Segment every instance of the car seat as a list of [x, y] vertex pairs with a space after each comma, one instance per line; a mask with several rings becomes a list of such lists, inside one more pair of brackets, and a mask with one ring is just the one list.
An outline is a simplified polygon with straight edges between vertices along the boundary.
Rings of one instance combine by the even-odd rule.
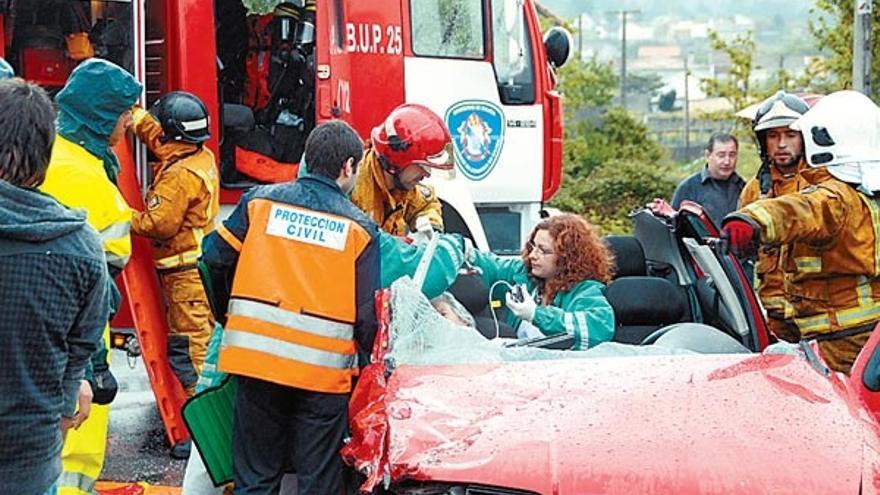
[[[488, 338], [495, 338], [496, 334], [495, 322], [492, 316], [492, 310], [489, 306], [489, 293], [481, 278], [478, 274], [460, 274], [448, 291], [473, 315], [477, 328], [481, 334]], [[495, 308], [498, 325], [498, 333], [500, 337], [516, 338], [516, 331], [506, 323], [506, 308]]]
[[606, 297], [614, 311], [616, 327], [613, 341], [638, 345], [646, 337], [662, 326], [684, 321], [688, 313], [688, 300], [684, 288], [675, 285], [665, 279], [654, 277], [628, 276], [615, 279], [606, 289]]
[[606, 236], [605, 240], [614, 254], [616, 266], [614, 278], [606, 289], [606, 297], [614, 311], [616, 327], [613, 341], [622, 343], [639, 344], [646, 337], [662, 326], [680, 322], [689, 317], [688, 300], [685, 289], [674, 284], [667, 279], [647, 276], [647, 266], [643, 249], [639, 240], [632, 236]]

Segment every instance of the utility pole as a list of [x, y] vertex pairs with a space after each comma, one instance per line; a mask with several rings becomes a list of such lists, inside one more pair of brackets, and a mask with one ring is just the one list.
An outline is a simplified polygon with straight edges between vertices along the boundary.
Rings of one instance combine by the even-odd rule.
[[855, 0], [854, 5], [853, 48], [853, 70], [852, 75], [853, 89], [869, 96], [871, 92], [871, 82], [870, 78], [871, 64], [871, 28], [872, 0]]
[[579, 64], [583, 59], [582, 53], [583, 37], [583, 12], [578, 17], [578, 51], [577, 49], [578, 57]]
[[627, 56], [626, 47], [626, 32], [627, 16], [630, 14], [640, 14], [640, 10], [619, 10], [610, 12], [620, 15], [621, 19], [621, 55], [620, 90], [621, 106], [626, 109], [626, 60]]
[[685, 124], [685, 155], [689, 160], [690, 156], [690, 131], [689, 108], [689, 67], [688, 62], [689, 54], [685, 51], [684, 58], [684, 102]]

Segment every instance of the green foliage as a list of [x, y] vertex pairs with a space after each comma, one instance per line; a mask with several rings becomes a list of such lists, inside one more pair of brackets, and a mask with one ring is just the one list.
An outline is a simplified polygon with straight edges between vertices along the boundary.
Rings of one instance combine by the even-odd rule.
[[574, 120], [574, 114], [582, 109], [602, 107], [610, 103], [617, 91], [618, 79], [610, 62], [606, 63], [599, 62], [594, 58], [587, 61], [581, 61], [574, 58], [558, 71], [558, 89], [565, 97], [566, 122], [571, 124]]
[[626, 90], [627, 94], [644, 94], [655, 95], [659, 89], [665, 85], [661, 75], [657, 73], [648, 73], [636, 74], [628, 74], [625, 83]]
[[665, 112], [670, 112], [675, 110], [676, 91], [672, 89], [661, 94], [658, 104], [658, 110]]
[[250, 14], [264, 14], [272, 12], [276, 5], [282, 2], [284, 0], [242, 0], [242, 3]]
[[[812, 89], [824, 92], [852, 86], [852, 49], [854, 10], [854, 0], [815, 0], [815, 7], [811, 11], [812, 17], [809, 23], [809, 28], [816, 41], [816, 46], [830, 53], [825, 59], [816, 61], [809, 69], [811, 73], [810, 85]], [[873, 0], [871, 37], [872, 63], [872, 74], [880, 74], [880, 10], [880, 0]], [[880, 99], [880, 85], [876, 80], [872, 86], [872, 97], [876, 100]]]
[[677, 183], [677, 174], [670, 168], [665, 150], [647, 136], [647, 127], [622, 108], [616, 107], [604, 113], [598, 123], [578, 122], [568, 127], [565, 152], [565, 175], [561, 191], [551, 204], [561, 209], [581, 214], [600, 227], [605, 234], [631, 232], [631, 223], [627, 216], [632, 209], [644, 205], [655, 197], [670, 197]]
[[712, 49], [724, 52], [730, 58], [731, 66], [728, 76], [724, 79], [712, 78], [701, 78], [699, 83], [708, 96], [726, 98], [731, 104], [734, 109], [741, 109], [758, 100], [750, 83], [751, 74], [754, 68], [753, 60], [756, 47], [751, 30], [744, 35], [737, 34], [732, 40], [723, 40], [716, 31], [709, 30], [709, 39]]

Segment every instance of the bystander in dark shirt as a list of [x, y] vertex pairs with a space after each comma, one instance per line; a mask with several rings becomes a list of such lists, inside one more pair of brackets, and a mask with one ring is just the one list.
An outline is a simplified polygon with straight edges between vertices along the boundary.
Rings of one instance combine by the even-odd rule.
[[722, 219], [729, 213], [737, 209], [740, 193], [745, 185], [745, 181], [735, 172], [726, 180], [713, 179], [708, 172], [708, 167], [704, 166], [701, 171], [688, 177], [677, 186], [672, 201], [672, 207], [677, 210], [684, 199], [700, 204], [706, 213], [715, 224], [720, 227]]
[[110, 282], [101, 242], [96, 232], [86, 224], [84, 211], [66, 209], [54, 199], [33, 189], [21, 188], [0, 180], [0, 364], [0, 494], [33, 494], [45, 492], [60, 474], [62, 441], [60, 418], [73, 416], [84, 369], [91, 353], [96, 349], [109, 314], [108, 290]]

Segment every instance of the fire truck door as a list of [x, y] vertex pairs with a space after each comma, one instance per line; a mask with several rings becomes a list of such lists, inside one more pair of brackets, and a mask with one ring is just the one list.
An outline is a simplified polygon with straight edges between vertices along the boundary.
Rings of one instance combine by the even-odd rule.
[[322, 121], [330, 119], [351, 119], [350, 64], [345, 48], [345, 28], [346, 0], [319, 0], [317, 8], [317, 26], [326, 26], [317, 30], [316, 104], [317, 120]]

